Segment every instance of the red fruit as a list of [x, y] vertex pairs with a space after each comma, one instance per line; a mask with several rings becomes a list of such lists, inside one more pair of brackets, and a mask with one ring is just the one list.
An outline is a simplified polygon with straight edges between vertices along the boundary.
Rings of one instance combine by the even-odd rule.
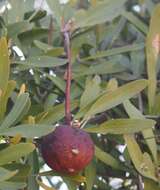
[[92, 159], [94, 154], [94, 145], [88, 133], [78, 128], [71, 127], [66, 125], [61, 125], [55, 129], [55, 131], [46, 136], [42, 137], [41, 150], [42, 156], [47, 164], [54, 170], [61, 173], [71, 174], [75, 174], [77, 173], [86, 167]]

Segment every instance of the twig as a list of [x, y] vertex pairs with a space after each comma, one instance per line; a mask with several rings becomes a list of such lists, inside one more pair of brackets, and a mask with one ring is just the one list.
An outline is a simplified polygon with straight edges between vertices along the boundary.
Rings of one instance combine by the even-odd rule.
[[67, 66], [66, 77], [67, 75], [66, 87], [65, 94], [66, 98], [65, 103], [65, 118], [66, 124], [71, 125], [71, 113], [70, 102], [71, 80], [71, 46], [70, 39], [71, 23], [69, 22], [66, 24], [62, 23], [62, 30], [64, 38], [64, 43], [65, 49], [67, 56], [68, 61]]

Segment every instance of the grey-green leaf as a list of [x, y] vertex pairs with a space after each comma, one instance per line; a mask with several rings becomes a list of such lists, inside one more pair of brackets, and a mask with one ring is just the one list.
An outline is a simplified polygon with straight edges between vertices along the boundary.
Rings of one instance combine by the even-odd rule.
[[35, 124], [34, 125], [28, 124], [21, 124], [23, 125], [19, 125], [11, 128], [2, 129], [2, 131], [0, 128], [0, 134], [3, 135], [10, 136], [14, 136], [18, 134], [19, 134], [23, 137], [29, 138], [40, 137], [46, 135], [54, 130], [54, 126], [53, 125], [49, 125]]
[[0, 165], [3, 165], [13, 161], [15, 161], [19, 159], [23, 156], [25, 156], [32, 152], [35, 148], [35, 146], [31, 143], [21, 143], [14, 145], [10, 145], [10, 146], [0, 151]]
[[131, 134], [137, 132], [145, 130], [143, 129], [148, 129], [153, 127], [155, 125], [155, 121], [150, 119], [115, 119], [103, 123], [98, 126], [86, 128], [85, 130], [88, 132], [95, 133], [108, 134], [106, 133], [115, 134]]
[[91, 8], [87, 11], [82, 13], [82, 12], [75, 15], [75, 28], [78, 28], [91, 26], [113, 20], [115, 18], [120, 15], [124, 8], [124, 2], [125, 4], [126, 0], [116, 0], [108, 1], [110, 0], [106, 0], [102, 3], [98, 3], [97, 6]]
[[85, 119], [96, 114], [112, 108], [120, 104], [126, 100], [134, 96], [144, 89], [147, 85], [148, 84], [147, 80], [143, 79], [139, 80], [137, 80], [124, 85], [111, 92], [106, 93], [99, 98], [97, 100], [93, 105], [85, 116]]

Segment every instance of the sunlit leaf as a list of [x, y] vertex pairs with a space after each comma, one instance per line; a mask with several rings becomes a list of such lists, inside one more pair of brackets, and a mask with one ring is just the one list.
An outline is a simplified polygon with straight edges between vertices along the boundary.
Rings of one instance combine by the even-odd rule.
[[84, 129], [88, 132], [95, 133], [108, 134], [106, 133], [115, 134], [129, 134], [137, 132], [142, 131], [145, 129], [152, 128], [154, 126], [155, 122], [154, 120], [146, 119], [115, 119], [103, 123], [99, 125], [94, 127], [91, 127]]
[[111, 92], [109, 92], [103, 95], [99, 98], [98, 99], [92, 106], [88, 112], [86, 113], [85, 118], [87, 118], [96, 114], [112, 108], [120, 104], [126, 100], [132, 97], [137, 94], [144, 89], [147, 85], [148, 84], [147, 81], [142, 79], [143, 80], [139, 80], [132, 82], [131, 82], [122, 86]]

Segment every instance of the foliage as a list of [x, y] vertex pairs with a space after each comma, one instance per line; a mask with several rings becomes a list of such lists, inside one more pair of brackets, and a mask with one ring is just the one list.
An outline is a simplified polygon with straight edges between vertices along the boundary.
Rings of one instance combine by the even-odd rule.
[[[27, 189], [38, 190], [40, 186], [45, 189], [59, 189], [62, 183], [52, 184], [51, 177], [60, 175], [70, 190], [81, 189], [79, 190], [114, 189], [117, 187], [111, 185], [112, 179], [119, 178], [122, 182], [117, 189], [124, 190], [138, 189], [142, 190], [144, 185], [144, 190], [159, 189], [160, 173], [160, 130], [159, 126], [160, 104], [159, 72], [160, 36], [160, 25], [159, 21], [160, 7], [157, 1], [147, 0], [71, 0], [65, 4], [60, 4], [58, 0], [46, 0], [53, 14], [51, 15], [41, 8], [34, 10], [34, 0], [9, 0], [0, 2], [0, 6], [5, 8], [0, 15], [0, 134], [0, 190], [12, 190]], [[39, 138], [53, 131], [56, 124], [64, 122], [65, 76], [65, 71], [67, 60], [61, 30], [62, 21], [72, 23], [71, 45], [72, 51], [72, 72], [71, 103], [73, 119], [80, 122], [86, 131], [90, 133], [95, 144], [95, 156], [91, 164], [79, 174], [74, 176], [69, 176], [50, 171], [40, 173], [40, 169], [44, 168], [44, 162], [41, 158], [37, 145]], [[40, 180], [45, 176], [52, 187], [49, 187]], [[120, 151], [119, 145], [123, 145], [124, 151]], [[20, 50], [23, 54], [19, 54]]]

